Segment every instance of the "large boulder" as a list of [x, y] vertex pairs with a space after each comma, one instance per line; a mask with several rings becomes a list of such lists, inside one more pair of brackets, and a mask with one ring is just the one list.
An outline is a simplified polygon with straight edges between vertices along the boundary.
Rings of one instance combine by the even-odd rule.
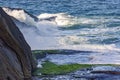
[[33, 61], [31, 50], [29, 46], [26, 42], [22, 34], [18, 28], [16, 26], [12, 20], [2, 9], [1, 7], [0, 9], [0, 80], [31, 80], [32, 78], [31, 74], [34, 69], [36, 66], [34, 59]]

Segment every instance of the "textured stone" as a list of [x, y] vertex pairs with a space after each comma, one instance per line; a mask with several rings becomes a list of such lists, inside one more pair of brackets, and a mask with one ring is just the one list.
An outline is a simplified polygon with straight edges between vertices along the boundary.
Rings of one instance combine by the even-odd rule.
[[12, 20], [2, 9], [1, 7], [0, 10], [0, 80], [31, 80], [32, 78], [31, 79], [31, 74], [34, 69], [36, 66], [34, 59], [33, 61], [31, 50], [29, 46], [26, 42], [22, 34], [18, 28], [16, 26]]

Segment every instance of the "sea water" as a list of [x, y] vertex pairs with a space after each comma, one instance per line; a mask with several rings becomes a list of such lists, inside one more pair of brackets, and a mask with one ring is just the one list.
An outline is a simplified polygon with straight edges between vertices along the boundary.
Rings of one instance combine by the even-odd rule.
[[120, 1], [118, 0], [0, 0], [0, 5], [6, 13], [14, 18], [14, 21], [19, 28], [22, 32], [26, 40], [31, 47], [32, 50], [34, 50], [59, 49], [77, 50], [86, 51], [90, 51], [94, 53], [83, 53], [88, 55], [79, 54], [65, 55], [56, 54], [58, 55], [49, 55], [47, 58], [54, 62], [59, 62], [60, 64], [65, 63], [95, 63], [110, 63], [119, 64], [120, 62]]

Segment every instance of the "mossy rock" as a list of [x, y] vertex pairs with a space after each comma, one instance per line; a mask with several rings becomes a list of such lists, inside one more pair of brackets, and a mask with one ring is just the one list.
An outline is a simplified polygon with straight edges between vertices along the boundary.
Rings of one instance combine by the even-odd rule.
[[46, 57], [46, 53], [44, 53], [40, 50], [35, 50], [33, 51], [32, 52], [33, 56], [37, 59], [45, 58]]
[[44, 62], [42, 65], [43, 67], [42, 68], [38, 68], [34, 73], [34, 75], [40, 76], [39, 75], [40, 72], [42, 75], [57, 75], [64, 74], [75, 71], [76, 70], [86, 68], [92, 67], [92, 65], [90, 64], [72, 64], [58, 65], [48, 61]]
[[[49, 75], [49, 76], [52, 75], [60, 75], [69, 73], [77, 70], [84, 69], [88, 69], [94, 66], [118, 66], [120, 65], [108, 64], [72, 64], [58, 65], [54, 63], [47, 61], [46, 61], [42, 64], [42, 68], [37, 68], [35, 72], [34, 71], [34, 75], [38, 76]], [[41, 75], [38, 74], [42, 73], [41, 74]]]
[[61, 52], [61, 50], [32, 50], [33, 56], [37, 59], [45, 58], [47, 54], [60, 54]]

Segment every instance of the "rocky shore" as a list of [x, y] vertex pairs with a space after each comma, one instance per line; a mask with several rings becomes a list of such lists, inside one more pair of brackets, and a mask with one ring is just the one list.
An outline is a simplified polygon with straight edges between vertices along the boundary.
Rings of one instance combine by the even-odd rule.
[[[51, 60], [46, 58], [48, 57], [46, 56], [60, 54], [66, 55], [70, 56], [68, 55], [76, 53], [78, 54], [84, 51], [80, 51], [66, 50], [35, 50], [33, 51], [32, 51], [34, 55], [37, 59], [39, 63], [38, 62], [39, 66], [41, 63], [41, 67], [40, 70], [37, 71], [38, 77], [35, 79], [40, 80], [119, 80], [120, 78], [120, 66], [117, 64], [62, 64], [62, 65], [58, 63], [58, 64], [51, 62], [49, 61]], [[42, 56], [44, 57], [39, 57], [38, 59], [38, 56]], [[85, 51], [89, 53], [91, 52], [87, 51]], [[45, 61], [47, 59], [47, 62]]]
[[68, 74], [64, 75], [61, 75], [47, 76], [39, 78], [35, 78], [38, 80], [119, 80], [120, 78], [120, 74], [119, 70], [120, 72], [120, 67], [106, 66], [98, 66], [90, 68], [89, 68], [78, 70], [74, 72], [72, 72]]
[[[30, 47], [26, 42], [22, 34], [18, 28], [14, 23], [9, 15], [7, 15], [0, 7], [0, 80], [43, 80], [120, 80], [120, 67], [119, 65], [109, 64], [91, 64], [93, 65], [87, 64], [79, 64], [79, 63], [93, 61], [99, 60], [103, 60], [98, 56], [96, 60], [94, 57], [95, 54], [99, 52], [84, 51], [66, 50], [34, 50], [33, 53], [31, 53], [31, 51]], [[35, 57], [38, 62], [38, 65], [40, 62], [41, 67], [38, 71], [37, 73], [38, 75], [32, 74], [35, 72], [36, 68], [36, 62], [33, 58], [33, 56], [32, 54], [34, 54], [34, 59]], [[104, 59], [103, 61], [107, 60], [103, 56], [107, 54], [105, 53], [101, 53], [103, 54], [100, 54]], [[81, 61], [78, 63], [74, 64], [72, 64], [78, 61]], [[36, 76], [37, 77], [32, 77], [32, 75]], [[62, 75], [63, 72], [67, 72], [63, 74]], [[46, 64], [45, 61], [48, 61]], [[109, 55], [113, 53], [109, 53]], [[43, 58], [43, 63], [42, 61]]]

